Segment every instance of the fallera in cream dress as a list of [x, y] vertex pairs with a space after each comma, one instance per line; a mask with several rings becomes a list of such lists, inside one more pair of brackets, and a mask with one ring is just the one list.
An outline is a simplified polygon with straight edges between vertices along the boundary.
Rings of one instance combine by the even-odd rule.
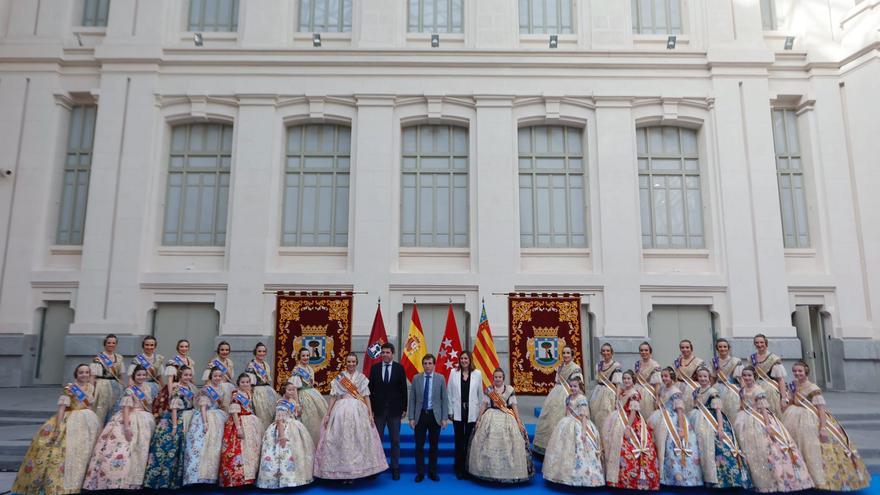
[[615, 411], [617, 398], [617, 388], [621, 384], [622, 377], [621, 364], [616, 361], [612, 361], [609, 365], [601, 361], [596, 365], [597, 379], [598, 382], [589, 397], [590, 416], [596, 425], [600, 428], [602, 428], [609, 414]]
[[[788, 492], [808, 489], [813, 487], [813, 482], [797, 446], [784, 425], [770, 410], [766, 392], [759, 385], [755, 384], [750, 387], [743, 387], [740, 392], [742, 408], [738, 414], [734, 425], [737, 438], [747, 461], [755, 492]], [[765, 424], [762, 412], [766, 411], [769, 422]]]
[[544, 454], [545, 450], [557, 424], [566, 414], [565, 402], [569, 394], [568, 389], [568, 382], [574, 375], [583, 378], [583, 372], [578, 364], [572, 362], [559, 366], [556, 372], [555, 385], [544, 400], [533, 441], [532, 450], [539, 454]]
[[582, 394], [568, 396], [565, 402], [566, 414], [557, 424], [546, 451], [543, 466], [543, 478], [549, 481], [570, 486], [593, 487], [605, 485], [604, 470], [602, 460], [602, 446], [598, 430], [589, 418], [588, 399]]
[[288, 381], [296, 387], [298, 392], [299, 405], [301, 409], [300, 421], [304, 424], [316, 446], [320, 436], [321, 425], [323, 418], [327, 413], [328, 405], [324, 398], [314, 386], [314, 381], [315, 373], [311, 366], [302, 367], [304, 366], [297, 365]]
[[487, 408], [477, 421], [470, 444], [468, 458], [468, 471], [473, 477], [487, 481], [503, 483], [519, 483], [528, 481], [534, 474], [534, 467], [531, 457], [528, 440], [521, 422], [513, 414], [512, 407], [517, 404], [513, 387], [506, 385], [496, 392], [503, 409], [490, 398], [495, 392], [494, 387], [489, 388], [482, 402]]
[[860, 490], [869, 486], [871, 479], [864, 463], [849, 436], [833, 415], [826, 409], [826, 426], [827, 442], [822, 442], [819, 437], [819, 407], [825, 407], [826, 403], [819, 387], [808, 381], [801, 384], [792, 383], [789, 387], [792, 401], [783, 414], [783, 422], [797, 444], [816, 487], [821, 490], [840, 491]]

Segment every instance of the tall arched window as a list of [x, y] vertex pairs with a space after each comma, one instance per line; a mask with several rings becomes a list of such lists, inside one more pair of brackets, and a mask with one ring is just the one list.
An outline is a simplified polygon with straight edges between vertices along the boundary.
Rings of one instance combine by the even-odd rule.
[[225, 244], [233, 132], [233, 126], [221, 124], [188, 124], [174, 127], [172, 132], [162, 244], [170, 245], [221, 246]]
[[587, 246], [586, 225], [586, 180], [583, 147], [583, 130], [579, 128], [558, 126], [535, 126], [519, 128], [518, 136], [520, 232], [521, 247], [539, 247], [582, 248]]
[[72, 108], [68, 133], [67, 151], [65, 156], [63, 184], [56, 238], [56, 243], [60, 245], [81, 245], [83, 241], [84, 230], [95, 129], [97, 107], [89, 105], [79, 105]]
[[289, 127], [287, 133], [285, 170], [284, 203], [281, 244], [287, 246], [347, 246], [348, 234], [351, 131], [350, 127], [330, 124], [309, 124]]
[[404, 128], [402, 134], [402, 165], [401, 246], [438, 247], [465, 247], [469, 246], [468, 149], [468, 132], [466, 128], [447, 125], [418, 125]]
[[703, 248], [705, 243], [704, 236], [697, 132], [692, 129], [670, 126], [651, 126], [637, 129], [639, 184], [642, 237], [642, 245], [646, 248]]

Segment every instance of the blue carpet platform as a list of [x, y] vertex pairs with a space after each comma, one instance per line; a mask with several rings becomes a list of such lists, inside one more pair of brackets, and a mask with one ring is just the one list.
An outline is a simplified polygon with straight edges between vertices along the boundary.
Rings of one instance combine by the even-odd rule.
[[[466, 480], [456, 480], [453, 461], [454, 437], [451, 425], [441, 432], [438, 466], [440, 481], [435, 483], [426, 477], [421, 483], [415, 483], [414, 432], [407, 424], [401, 429], [401, 458], [400, 463], [401, 477], [400, 481], [393, 481], [389, 470], [372, 479], [359, 480], [347, 486], [335, 481], [316, 480], [313, 484], [304, 487], [278, 490], [262, 490], [254, 488], [220, 490], [215, 487], [179, 490], [167, 493], [184, 494], [244, 494], [301, 493], [305, 495], [322, 495], [346, 493], [394, 495], [398, 494], [439, 495], [465, 495], [473, 493], [522, 494], [552, 494], [585, 493], [598, 495], [611, 494], [641, 493], [694, 495], [703, 494], [737, 495], [756, 493], [742, 490], [711, 490], [703, 488], [662, 489], [658, 492], [638, 492], [607, 488], [575, 488], [558, 485], [545, 481], [541, 475], [541, 459], [535, 459], [536, 475], [530, 482], [517, 485], [505, 485]], [[873, 476], [871, 488], [858, 492], [848, 492], [852, 494], [880, 494], [880, 476]], [[534, 434], [535, 425], [530, 423], [527, 427], [530, 437]], [[807, 491], [803, 494], [827, 494], [831, 492]], [[390, 445], [386, 440], [384, 447], [388, 456]]]

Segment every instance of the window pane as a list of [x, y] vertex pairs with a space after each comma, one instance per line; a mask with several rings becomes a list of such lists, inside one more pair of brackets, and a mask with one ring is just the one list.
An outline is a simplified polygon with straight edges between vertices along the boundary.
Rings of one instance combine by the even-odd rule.
[[421, 125], [404, 128], [401, 136], [402, 168], [405, 172], [402, 179], [401, 245], [445, 247], [468, 245], [468, 134], [466, 128], [442, 125]]
[[232, 32], [237, 31], [238, 15], [238, 0], [191, 0], [190, 4], [188, 28], [190, 31], [205, 32]]
[[67, 148], [62, 167], [65, 171], [59, 206], [59, 214], [55, 239], [57, 244], [75, 245], [82, 244], [88, 194], [91, 160], [93, 145], [96, 114], [96, 106], [76, 106], [71, 109], [70, 115]]
[[695, 130], [668, 126], [654, 126], [637, 129], [640, 209], [643, 247], [668, 248], [702, 247], [703, 241], [698, 149]]
[[[582, 247], [586, 246], [585, 206], [586, 202], [583, 170], [582, 129], [562, 126], [533, 126], [518, 129], [519, 170], [536, 170], [540, 174], [520, 174], [521, 198], [520, 208], [521, 222], [521, 247]], [[528, 230], [522, 230], [522, 222], [529, 222]]]
[[[310, 124], [288, 127], [286, 181], [288, 191], [284, 197], [284, 215], [296, 215], [295, 219], [285, 219], [282, 232], [282, 244], [296, 246], [347, 246], [349, 190], [350, 146], [350, 128], [337, 125]], [[301, 203], [301, 207], [289, 203], [293, 201]], [[309, 172], [303, 174], [300, 182], [300, 170]]]

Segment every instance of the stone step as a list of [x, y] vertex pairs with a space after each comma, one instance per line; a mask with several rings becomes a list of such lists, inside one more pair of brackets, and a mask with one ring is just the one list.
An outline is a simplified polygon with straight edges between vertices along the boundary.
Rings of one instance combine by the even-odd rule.
[[9, 418], [9, 417], [20, 418], [28, 418], [41, 421], [44, 421], [53, 415], [57, 409], [54, 408], [50, 410], [27, 410], [5, 409], [0, 409], [0, 417], [4, 417]]
[[880, 420], [860, 421], [855, 421], [851, 420], [849, 421], [842, 421], [842, 424], [848, 432], [853, 431], [880, 431]]
[[13, 456], [0, 454], [0, 471], [7, 472], [15, 472], [19, 469], [23, 455]]

